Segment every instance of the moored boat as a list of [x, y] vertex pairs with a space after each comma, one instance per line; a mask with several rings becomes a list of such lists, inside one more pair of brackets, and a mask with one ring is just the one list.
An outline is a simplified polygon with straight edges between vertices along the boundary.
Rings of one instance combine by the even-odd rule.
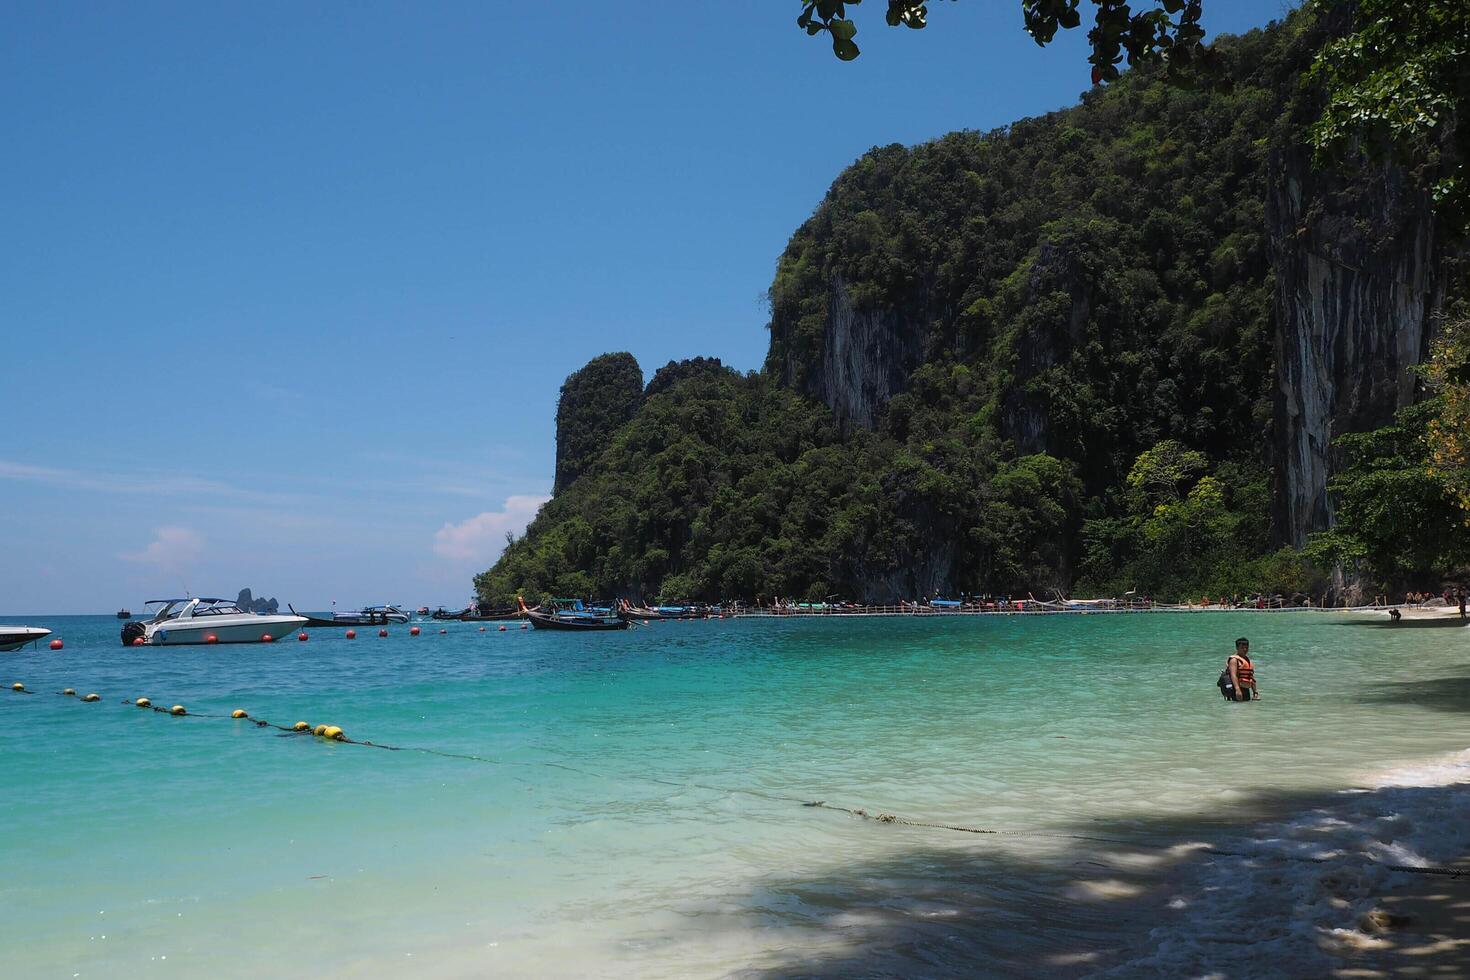
[[385, 604], [374, 606], [367, 606], [355, 611], [334, 611], [332, 625], [337, 626], [376, 626], [408, 623], [410, 618], [407, 612], [393, 605]]
[[45, 628], [16, 625], [0, 625], [0, 652], [9, 652], [17, 650], [29, 644], [37, 642], [50, 635], [52, 631]]
[[119, 610], [116, 614], [116, 618], [123, 620], [129, 619], [133, 616], [130, 610], [124, 607]]
[[552, 612], [534, 610], [526, 606], [523, 599], [518, 596], [518, 609], [530, 622], [533, 628], [541, 630], [584, 631], [600, 631], [623, 630], [629, 628], [630, 622], [621, 616], [597, 614], [588, 609], [578, 600], [557, 600], [552, 602]]
[[148, 621], [133, 621], [123, 625], [122, 644], [130, 647], [140, 637], [145, 645], [188, 645], [192, 644], [261, 642], [264, 636], [283, 637], [307, 624], [307, 618], [297, 615], [263, 615], [246, 612], [234, 601], [215, 598], [200, 598], [151, 600], [146, 604], [161, 606]]

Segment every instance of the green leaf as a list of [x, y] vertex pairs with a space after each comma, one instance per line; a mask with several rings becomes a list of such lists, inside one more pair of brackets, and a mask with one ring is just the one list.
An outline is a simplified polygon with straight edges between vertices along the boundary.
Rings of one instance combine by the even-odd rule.
[[854, 37], [857, 32], [857, 28], [853, 20], [835, 20], [829, 27], [835, 39], [842, 41], [849, 41]]
[[858, 46], [850, 40], [846, 39], [834, 39], [833, 46], [834, 53], [840, 60], [847, 61], [854, 60], [860, 54]]

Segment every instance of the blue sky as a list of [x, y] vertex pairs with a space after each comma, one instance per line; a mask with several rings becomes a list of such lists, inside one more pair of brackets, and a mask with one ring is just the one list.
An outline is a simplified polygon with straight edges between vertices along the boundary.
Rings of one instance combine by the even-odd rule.
[[[767, 338], [762, 297], [784, 243], [842, 168], [872, 145], [919, 142], [959, 128], [986, 129], [1072, 103], [1088, 81], [1083, 37], [1075, 31], [1043, 51], [1022, 34], [1018, 2], [932, 2], [928, 31], [886, 29], [878, 0], [855, 10], [863, 57], [845, 65], [793, 26], [799, 3], [566, 3], [154, 4], [8, 4], [0, 14], [0, 120], [8, 137], [0, 162], [0, 324], [5, 387], [0, 459], [0, 533], [8, 544], [0, 578], [0, 613], [102, 611], [181, 591], [232, 594], [243, 585], [307, 609], [381, 601], [455, 604], [550, 490], [557, 388], [567, 374], [603, 350], [632, 350], [648, 375], [669, 359], [712, 354], [743, 370], [760, 366]], [[1237, 32], [1282, 16], [1281, 1], [1206, 4], [1210, 29]]]

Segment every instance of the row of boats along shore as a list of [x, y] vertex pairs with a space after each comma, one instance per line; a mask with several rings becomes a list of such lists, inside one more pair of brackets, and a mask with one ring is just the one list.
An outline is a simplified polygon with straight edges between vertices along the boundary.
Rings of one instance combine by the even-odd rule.
[[[956, 600], [937, 598], [887, 605], [864, 605], [842, 601], [701, 604], [638, 606], [624, 599], [599, 603], [578, 598], [554, 599], [532, 607], [519, 597], [515, 605], [493, 609], [472, 605], [454, 611], [421, 607], [415, 611], [389, 604], [332, 612], [328, 618], [299, 613], [288, 604], [289, 613], [249, 611], [231, 600], [198, 596], [148, 601], [149, 613], [135, 620], [125, 608], [117, 616], [126, 620], [119, 635], [124, 646], [145, 646], [272, 642], [310, 628], [386, 627], [417, 622], [521, 622], [522, 627], [565, 632], [608, 632], [650, 625], [659, 621], [758, 617], [1101, 614], [1144, 612], [1309, 612], [1347, 616], [1358, 622], [1394, 626], [1460, 626], [1468, 622], [1460, 606], [1435, 599], [1418, 604], [1330, 607], [1277, 596], [1253, 596], [1246, 600], [1163, 605], [1131, 594], [1121, 599], [1068, 599], [1059, 595], [1053, 600], [970, 597]], [[45, 640], [53, 631], [44, 627], [0, 624], [0, 652], [14, 651]], [[53, 639], [51, 648], [60, 650], [61, 640]]]
[[[334, 611], [329, 618], [301, 613], [288, 604], [289, 613], [259, 613], [242, 608], [238, 601], [209, 597], [186, 597], [148, 601], [146, 616], [135, 619], [127, 608], [117, 613], [125, 621], [119, 634], [123, 646], [199, 645], [271, 642], [311, 628], [351, 629], [355, 627], [386, 627], [417, 622], [504, 622], [517, 620], [537, 629], [568, 631], [597, 631], [620, 630], [660, 620], [702, 619], [727, 615], [720, 605], [635, 606], [625, 601], [600, 605], [578, 599], [558, 599], [531, 607], [521, 600], [511, 607], [485, 609], [472, 605], [456, 611], [420, 607], [416, 612], [388, 603], [349, 611]], [[43, 627], [0, 624], [0, 651], [12, 651], [45, 640], [53, 631]], [[53, 648], [59, 649], [60, 640], [52, 640]]]

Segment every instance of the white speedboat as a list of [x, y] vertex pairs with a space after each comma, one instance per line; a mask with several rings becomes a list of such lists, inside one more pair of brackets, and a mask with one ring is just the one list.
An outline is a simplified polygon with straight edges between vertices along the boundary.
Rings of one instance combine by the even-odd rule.
[[52, 631], [44, 628], [23, 626], [0, 625], [0, 652], [8, 652], [20, 649], [28, 644], [34, 643], [50, 635]]
[[130, 622], [123, 627], [122, 638], [124, 646], [133, 644], [140, 636], [146, 645], [175, 645], [217, 643], [257, 643], [267, 634], [276, 639], [283, 638], [306, 624], [307, 618], [295, 615], [260, 615], [244, 611], [234, 601], [211, 598], [190, 598], [186, 599], [152, 600], [147, 604], [161, 606], [152, 618], [141, 622]]

